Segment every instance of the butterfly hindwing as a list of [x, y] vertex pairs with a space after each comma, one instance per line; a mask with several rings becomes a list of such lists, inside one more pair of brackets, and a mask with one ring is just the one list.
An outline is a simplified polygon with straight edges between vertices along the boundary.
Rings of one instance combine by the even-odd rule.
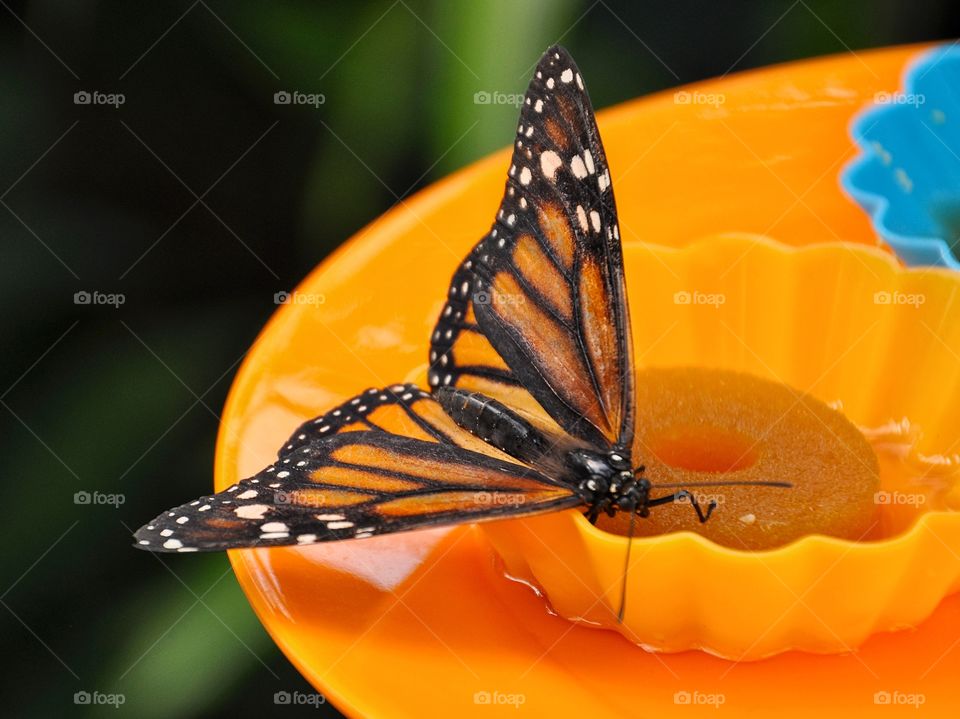
[[431, 396], [412, 385], [394, 385], [384, 389], [369, 390], [299, 428], [281, 450], [278, 462], [220, 493], [203, 497], [165, 512], [135, 533], [139, 547], [156, 551], [211, 551], [231, 548], [306, 544], [407, 530], [424, 527], [529, 514], [577, 506], [581, 501], [570, 489], [517, 462], [456, 426]]
[[482, 392], [514, 407], [547, 415], [565, 431], [598, 447], [630, 447], [634, 420], [631, 343], [618, 220], [606, 159], [581, 75], [567, 52], [553, 47], [540, 60], [524, 101], [506, 188], [495, 224], [456, 271], [445, 307], [432, 337], [430, 386], [449, 385]]

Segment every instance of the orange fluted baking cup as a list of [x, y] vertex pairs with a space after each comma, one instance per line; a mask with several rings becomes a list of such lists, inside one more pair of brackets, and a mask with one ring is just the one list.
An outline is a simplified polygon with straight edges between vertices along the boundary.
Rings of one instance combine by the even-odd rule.
[[960, 274], [942, 270], [907, 270], [873, 249], [838, 244], [792, 249], [762, 238], [730, 235], [708, 239], [681, 250], [632, 244], [624, 249], [638, 363], [647, 366], [699, 365], [747, 372], [787, 384], [837, 406], [874, 441], [882, 466], [876, 526], [862, 542], [810, 535], [779, 549], [753, 552], [722, 547], [688, 531], [633, 539], [623, 622], [618, 622], [627, 539], [595, 528], [574, 511], [482, 526], [504, 560], [508, 574], [541, 588], [560, 616], [619, 631], [636, 644], [666, 652], [699, 649], [737, 660], [756, 659], [792, 649], [826, 653], [850, 651], [874, 632], [915, 626], [930, 614], [942, 598], [960, 587], [960, 514], [956, 513], [960, 436], [960, 324], [950, 319], [960, 288]]

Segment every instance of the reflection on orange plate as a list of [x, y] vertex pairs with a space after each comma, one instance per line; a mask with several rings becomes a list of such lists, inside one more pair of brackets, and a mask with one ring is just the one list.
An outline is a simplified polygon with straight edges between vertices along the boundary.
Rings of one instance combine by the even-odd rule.
[[[738, 664], [695, 652], [660, 657], [644, 652], [614, 633], [577, 626], [547, 614], [544, 603], [526, 587], [504, 580], [487, 541], [477, 529], [464, 527], [304, 548], [230, 552], [238, 579], [271, 635], [307, 678], [346, 713], [359, 716], [489, 715], [522, 705], [525, 715], [563, 715], [588, 709], [593, 716], [660, 716], [705, 710], [722, 702], [726, 715], [809, 716], [811, 712], [864, 716], [889, 699], [889, 714], [914, 711], [910, 701], [924, 701], [925, 715], [954, 714], [958, 705], [956, 677], [960, 675], [960, 597], [948, 598], [919, 630], [874, 636], [854, 654], [823, 657], [791, 652], [769, 660]], [[879, 91], [895, 91], [903, 64], [918, 48], [899, 48], [782, 66], [687, 89], [724, 97], [719, 106], [675, 105], [672, 92], [627, 104], [600, 115], [620, 209], [624, 240], [684, 245], [706, 234], [733, 231], [770, 234], [792, 245], [837, 238], [875, 244], [866, 216], [840, 193], [835, 174], [854, 151], [846, 133], [850, 117]], [[440, 309], [454, 267], [488, 226], [503, 186], [507, 155], [502, 152], [436, 185], [368, 227], [307, 279], [298, 291], [323, 294], [325, 303], [283, 305], [251, 350], [228, 399], [217, 449], [216, 486], [221, 489], [267, 464], [293, 426], [362, 388], [423, 376], [427, 336]]]
[[397, 543], [386, 536], [329, 549], [250, 551], [234, 566], [262, 621], [304, 675], [346, 713], [356, 716], [489, 716], [490, 707], [474, 703], [479, 691], [523, 696], [523, 716], [564, 716], [583, 709], [598, 717], [660, 717], [692, 710], [679, 705], [688, 695], [692, 702], [723, 701], [724, 716], [768, 716], [774, 706], [778, 717], [809, 717], [811, 710], [830, 715], [859, 716], [877, 711], [875, 695], [887, 691], [892, 699], [923, 693], [925, 716], [955, 715], [960, 654], [954, 645], [960, 635], [960, 597], [949, 598], [919, 630], [873, 636], [856, 654], [825, 656], [791, 652], [769, 660], [737, 664], [699, 652], [665, 655], [648, 654], [613, 632], [582, 627], [547, 614], [544, 603], [526, 587], [503, 579], [493, 553], [476, 527], [413, 533]]

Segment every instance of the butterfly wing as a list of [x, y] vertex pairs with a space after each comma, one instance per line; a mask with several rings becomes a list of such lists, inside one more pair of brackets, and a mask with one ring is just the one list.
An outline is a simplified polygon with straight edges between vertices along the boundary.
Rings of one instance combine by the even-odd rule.
[[275, 464], [223, 491], [168, 510], [136, 532], [137, 547], [153, 551], [212, 551], [243, 547], [298, 545], [409, 530], [424, 527], [525, 515], [577, 506], [582, 503], [572, 490], [515, 461], [453, 424], [429, 394], [412, 385], [396, 385], [367, 391], [314, 420], [304, 423], [283, 447]]
[[565, 50], [554, 46], [541, 58], [524, 100], [505, 192], [494, 226], [456, 271], [445, 307], [432, 335], [430, 387], [453, 386], [481, 392], [519, 410], [548, 416], [567, 433], [601, 447], [629, 448], [633, 440], [634, 406], [632, 348], [618, 223], [609, 170], [590, 102], [576, 65]]

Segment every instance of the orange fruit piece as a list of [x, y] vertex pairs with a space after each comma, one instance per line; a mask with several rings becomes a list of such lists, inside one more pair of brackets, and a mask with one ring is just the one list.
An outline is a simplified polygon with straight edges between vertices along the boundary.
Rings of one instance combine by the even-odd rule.
[[[710, 502], [718, 504], [710, 520], [701, 524], [688, 501], [654, 508], [647, 519], [635, 523], [634, 535], [647, 536], [685, 530], [694, 531], [722, 545], [740, 549], [770, 549], [807, 535], [819, 534], [854, 540], [863, 538], [874, 523], [877, 507], [874, 496], [880, 487], [878, 458], [864, 436], [845, 416], [814, 397], [777, 382], [735, 371], [689, 367], [646, 369], [637, 374], [638, 418], [635, 456], [643, 460], [656, 497], [672, 493], [675, 489], [655, 490], [658, 483], [688, 486], [704, 511]], [[696, 488], [697, 483], [720, 481], [790, 481], [792, 488], [741, 486]], [[630, 518], [621, 515], [597, 521], [600, 528], [626, 535]]]

